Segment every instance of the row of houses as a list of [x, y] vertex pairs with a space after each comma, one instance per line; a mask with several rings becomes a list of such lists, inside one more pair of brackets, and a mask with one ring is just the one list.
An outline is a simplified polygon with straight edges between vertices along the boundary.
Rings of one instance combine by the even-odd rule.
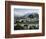
[[40, 20], [36, 18], [30, 19], [32, 18], [27, 18], [25, 19], [16, 20], [17, 23], [17, 21], [20, 22], [25, 22], [23, 23], [30, 22], [35, 22]]

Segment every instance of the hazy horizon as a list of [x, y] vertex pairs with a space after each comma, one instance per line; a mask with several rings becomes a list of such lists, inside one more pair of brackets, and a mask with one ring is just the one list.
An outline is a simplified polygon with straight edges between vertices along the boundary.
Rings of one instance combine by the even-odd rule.
[[25, 9], [15, 8], [14, 11], [14, 16], [16, 16], [20, 17], [25, 15], [28, 14], [34, 13], [38, 13], [40, 11], [37, 9]]

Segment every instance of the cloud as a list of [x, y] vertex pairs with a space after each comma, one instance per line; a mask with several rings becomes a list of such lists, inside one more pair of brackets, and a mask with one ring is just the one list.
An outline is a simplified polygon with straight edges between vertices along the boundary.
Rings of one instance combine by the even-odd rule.
[[15, 9], [14, 12], [14, 16], [23, 16], [27, 14], [36, 13], [40, 12], [39, 11], [38, 9]]

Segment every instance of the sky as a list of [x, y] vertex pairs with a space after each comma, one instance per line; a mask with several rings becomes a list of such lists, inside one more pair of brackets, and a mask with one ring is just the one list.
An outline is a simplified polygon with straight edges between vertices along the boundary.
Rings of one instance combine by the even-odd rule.
[[25, 15], [28, 14], [34, 13], [38, 13], [40, 11], [37, 9], [26, 9], [18, 8], [14, 8], [14, 16], [20, 16], [20, 17]]

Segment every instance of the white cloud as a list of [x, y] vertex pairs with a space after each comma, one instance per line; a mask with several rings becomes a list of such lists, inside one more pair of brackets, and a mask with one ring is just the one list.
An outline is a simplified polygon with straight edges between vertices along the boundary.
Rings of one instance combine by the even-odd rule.
[[18, 9], [14, 10], [14, 15], [17, 16], [23, 16], [27, 14], [36, 13], [38, 13], [39, 10], [37, 9], [38, 10], [34, 9], [33, 10], [31, 9]]

